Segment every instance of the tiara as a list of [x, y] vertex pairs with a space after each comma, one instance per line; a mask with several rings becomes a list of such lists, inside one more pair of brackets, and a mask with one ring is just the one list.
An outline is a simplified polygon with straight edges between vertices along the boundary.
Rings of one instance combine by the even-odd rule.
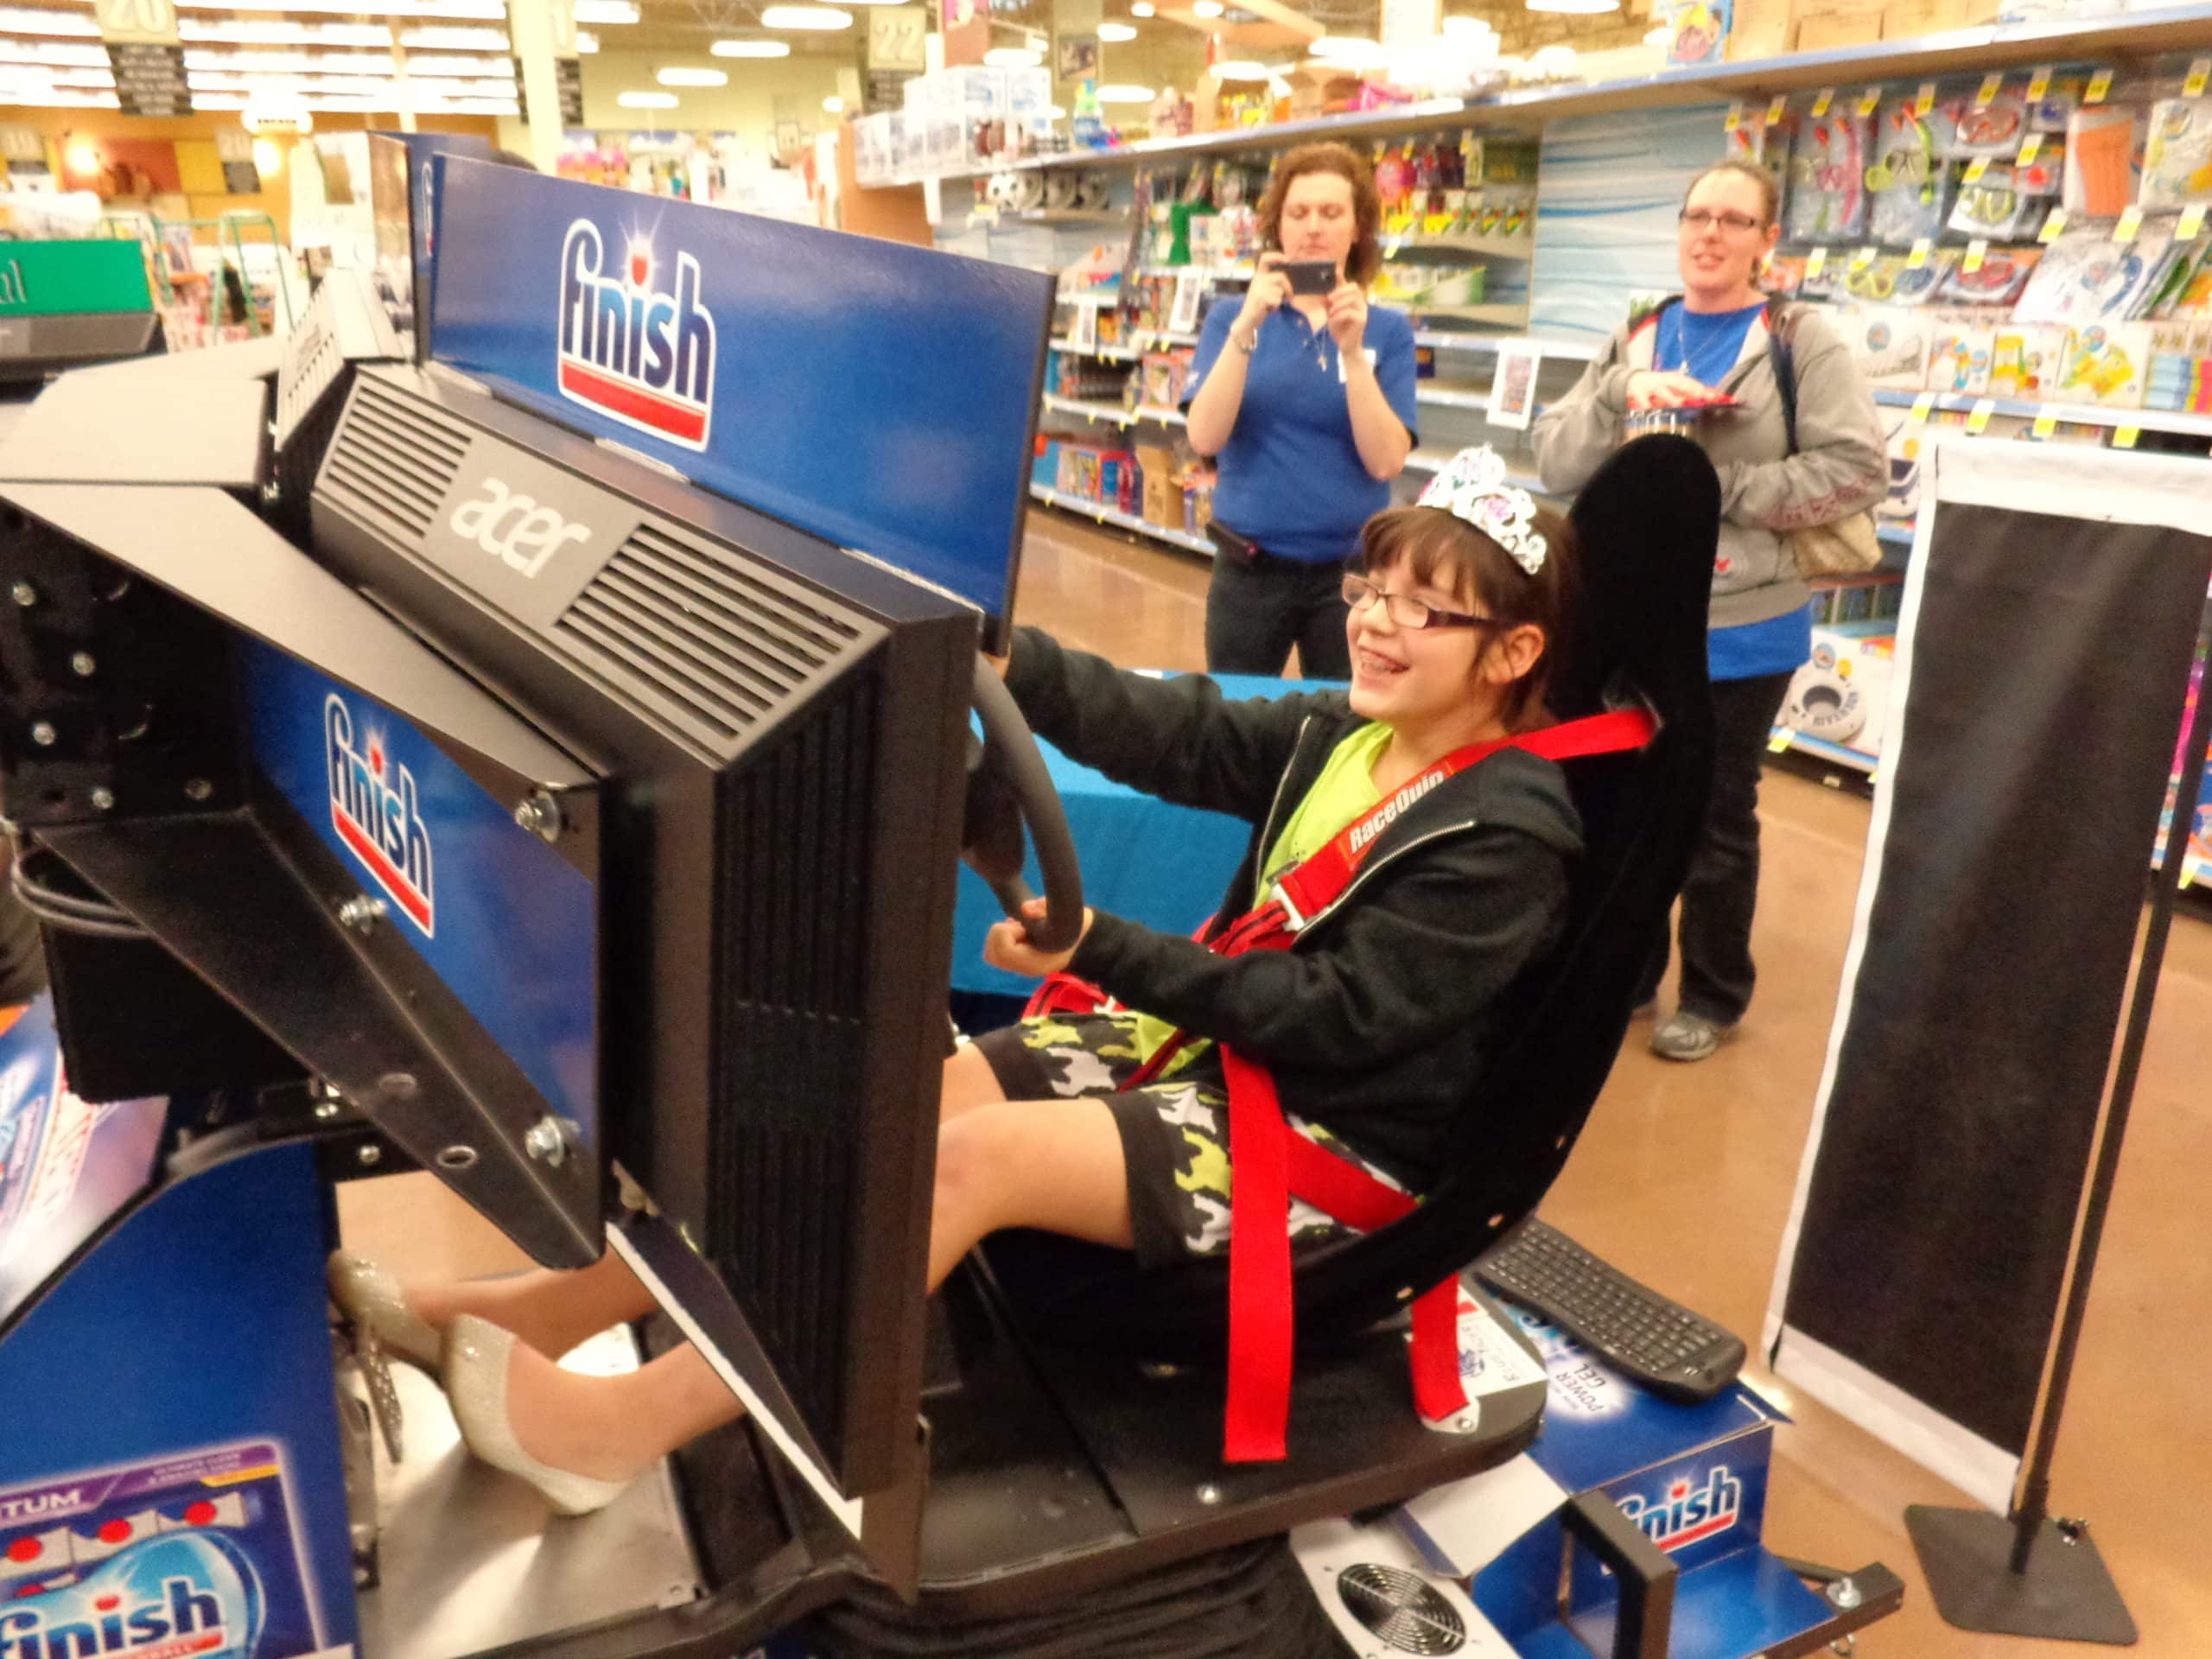
[[1529, 491], [1508, 484], [1506, 463], [1491, 447], [1483, 445], [1464, 448], [1442, 467], [1420, 495], [1416, 505], [1447, 511], [1496, 541], [1530, 576], [1541, 570], [1548, 550], [1547, 538], [1535, 529], [1536, 505]]

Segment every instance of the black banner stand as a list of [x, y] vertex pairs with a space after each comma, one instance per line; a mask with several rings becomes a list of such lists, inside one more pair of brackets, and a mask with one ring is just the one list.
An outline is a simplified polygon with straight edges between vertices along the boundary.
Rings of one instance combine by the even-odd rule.
[[[1908, 1506], [1905, 1522], [1939, 1613], [1955, 1627], [1985, 1632], [2129, 1646], [2138, 1640], [2138, 1630], [2084, 1522], [2051, 1517], [2048, 1510], [2050, 1468], [2168, 938], [2187, 860], [2190, 833], [2212, 734], [2212, 668], [2198, 688], [2164, 852], [2152, 887], [2150, 915], [2107, 1120], [2090, 1183], [2075, 1268], [2058, 1332], [2050, 1386], [2018, 1503], [2008, 1518], [1978, 1509]], [[2212, 624], [2199, 632], [2198, 661], [2212, 649]]]

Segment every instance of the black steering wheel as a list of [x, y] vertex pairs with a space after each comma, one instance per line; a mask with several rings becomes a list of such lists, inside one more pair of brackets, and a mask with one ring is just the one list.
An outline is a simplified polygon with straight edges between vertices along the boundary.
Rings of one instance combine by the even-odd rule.
[[[962, 857], [988, 885], [1008, 916], [1026, 923], [1029, 943], [1043, 952], [1058, 951], [1074, 944], [1082, 931], [1084, 907], [1079, 866], [1062, 804], [1034, 738], [996, 671], [980, 657], [976, 663], [971, 700], [983, 728], [982, 741], [969, 738]], [[1047, 908], [1042, 921], [1024, 918], [1021, 907], [1034, 897], [1024, 877], [1024, 823], [1036, 847]]]

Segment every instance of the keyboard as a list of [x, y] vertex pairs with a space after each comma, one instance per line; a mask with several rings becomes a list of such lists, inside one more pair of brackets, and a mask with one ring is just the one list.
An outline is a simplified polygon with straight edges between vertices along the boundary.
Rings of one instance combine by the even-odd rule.
[[1473, 1272], [1488, 1287], [1560, 1327], [1608, 1367], [1656, 1394], [1688, 1403], [1710, 1399], [1738, 1376], [1747, 1351], [1742, 1340], [1626, 1275], [1580, 1247], [1566, 1236], [1532, 1216], [1475, 1263]]

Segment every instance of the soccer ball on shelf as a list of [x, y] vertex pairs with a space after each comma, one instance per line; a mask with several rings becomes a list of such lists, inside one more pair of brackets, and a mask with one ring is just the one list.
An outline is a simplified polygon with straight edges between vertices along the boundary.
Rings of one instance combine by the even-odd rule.
[[985, 190], [986, 204], [1003, 214], [1036, 210], [1044, 201], [1045, 189], [1042, 174], [1031, 169], [995, 173], [989, 177]]

